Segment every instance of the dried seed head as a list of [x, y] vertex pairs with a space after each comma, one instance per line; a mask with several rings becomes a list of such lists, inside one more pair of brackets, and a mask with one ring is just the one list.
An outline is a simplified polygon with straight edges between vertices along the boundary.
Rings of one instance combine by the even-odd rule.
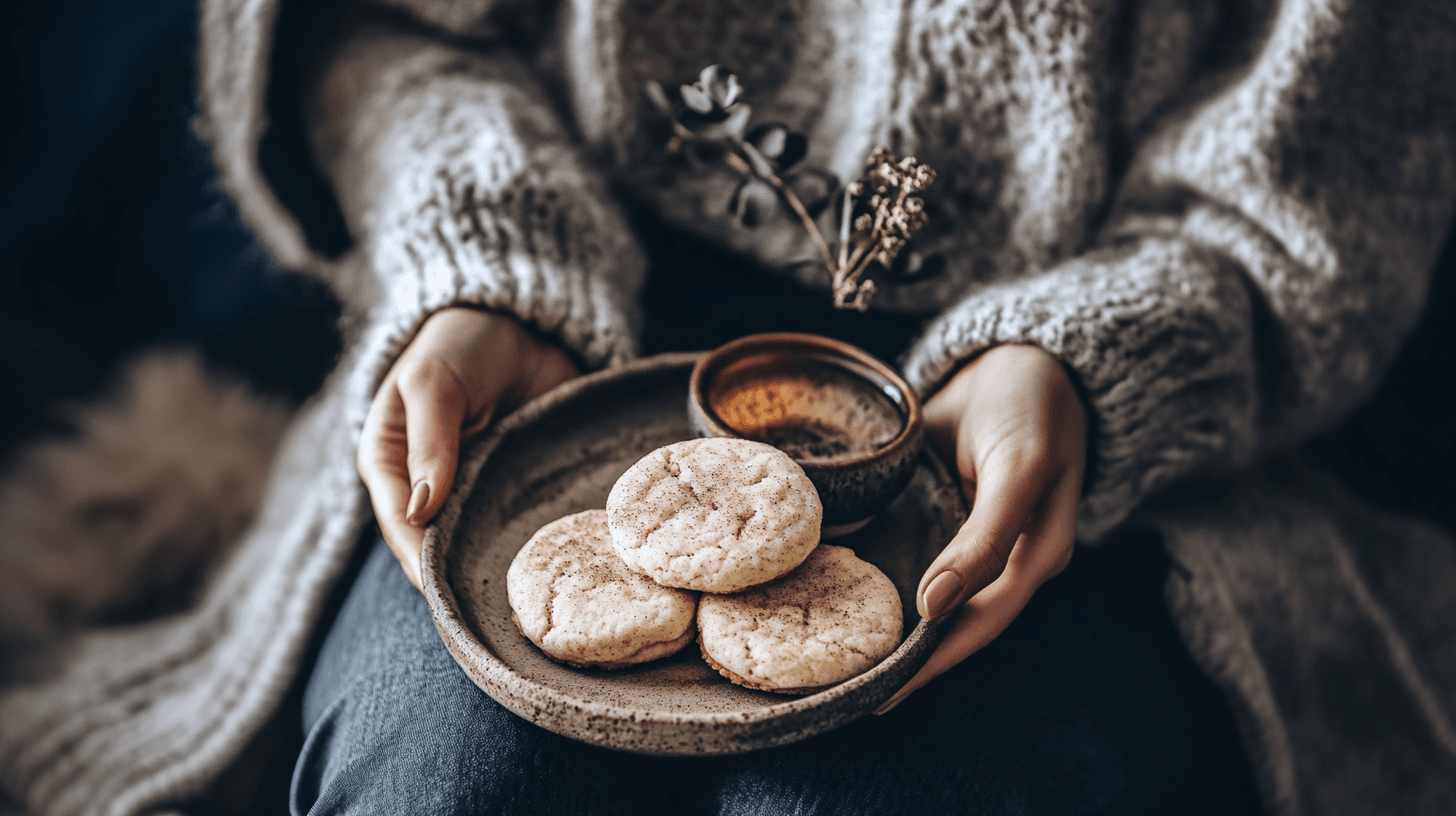
[[910, 171], [903, 187], [909, 193], [919, 193], [929, 187], [934, 182], [936, 175], [932, 169], [925, 165], [917, 165]]

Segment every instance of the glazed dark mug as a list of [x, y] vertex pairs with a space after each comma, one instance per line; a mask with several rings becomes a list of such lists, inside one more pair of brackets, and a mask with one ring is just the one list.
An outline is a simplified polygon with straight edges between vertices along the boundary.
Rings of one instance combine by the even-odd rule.
[[702, 356], [692, 371], [689, 389], [689, 418], [699, 436], [751, 439], [778, 446], [798, 462], [819, 492], [824, 511], [823, 537], [842, 536], [860, 528], [905, 488], [914, 473], [923, 442], [921, 407], [915, 393], [890, 366], [850, 344], [811, 334], [773, 333], [740, 338]]

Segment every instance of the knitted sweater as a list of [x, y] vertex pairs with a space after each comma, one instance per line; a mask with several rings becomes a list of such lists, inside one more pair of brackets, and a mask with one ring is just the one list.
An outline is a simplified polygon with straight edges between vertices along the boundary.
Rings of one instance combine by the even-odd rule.
[[[667, 219], [828, 291], [803, 228], [787, 217], [748, 230], [727, 216], [731, 172], [669, 163], [641, 84], [688, 82], [709, 61], [736, 67], [759, 120], [783, 122], [808, 136], [807, 164], [852, 179], [875, 144], [917, 157], [940, 172], [926, 199], [932, 224], [913, 246], [928, 273], [884, 276], [874, 307], [937, 316], [904, 362], [911, 383], [928, 395], [962, 362], [996, 343], [1035, 343], [1063, 360], [1085, 397], [1094, 438], [1078, 540], [1094, 544], [1119, 524], [1152, 524], [1175, 560], [1169, 603], [1193, 655], [1230, 697], [1270, 813], [1447, 812], [1456, 805], [1456, 610], [1440, 589], [1456, 579], [1451, 543], [1421, 527], [1371, 514], [1301, 467], [1248, 468], [1335, 423], [1371, 392], [1421, 309], [1430, 266], [1456, 200], [1456, 9], [1442, 3], [1363, 0], [977, 2], [973, 0], [776, 0], [707, 4], [572, 0], [551, 15], [506, 0], [378, 0], [385, 8], [346, 8], [323, 25], [304, 22], [277, 0], [206, 0], [202, 35], [202, 119], [226, 187], [279, 263], [325, 277], [347, 301], [354, 330], [350, 354], [286, 439], [257, 520], [191, 612], [133, 627], [90, 632], [65, 645], [44, 679], [0, 694], [0, 783], [34, 813], [137, 813], [186, 798], [234, 758], [291, 683], [323, 600], [368, 516], [352, 453], [371, 394], [396, 355], [431, 311], [456, 302], [508, 310], [597, 367], [632, 357], [643, 260], [614, 196], [625, 195]], [[299, 157], [311, 157], [331, 197], [310, 206]], [[351, 242], [341, 251], [324, 214], [336, 207]], [[1329, 684], [1338, 673], [1362, 678], [1352, 689]]]

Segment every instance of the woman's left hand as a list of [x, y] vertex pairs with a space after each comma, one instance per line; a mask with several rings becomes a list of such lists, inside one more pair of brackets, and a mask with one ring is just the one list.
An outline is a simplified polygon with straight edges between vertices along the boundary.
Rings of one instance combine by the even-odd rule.
[[1065, 568], [1073, 554], [1075, 519], [1087, 454], [1087, 418], [1083, 404], [1058, 360], [1040, 348], [1023, 345], [995, 346], [964, 366], [925, 407], [926, 429], [930, 440], [954, 451], [960, 477], [973, 506], [970, 517], [924, 575], [917, 592], [917, 608], [923, 618], [957, 615], [950, 629], [924, 667], [875, 713], [885, 713], [919, 688], [995, 639], [1018, 615], [1041, 584]]

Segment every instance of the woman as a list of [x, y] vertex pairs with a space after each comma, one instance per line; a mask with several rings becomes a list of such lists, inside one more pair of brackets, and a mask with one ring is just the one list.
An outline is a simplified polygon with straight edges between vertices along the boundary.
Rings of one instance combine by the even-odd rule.
[[[1058, 653], [1037, 666], [1062, 679], [1015, 695], [1033, 651], [1002, 650], [1000, 683], [965, 659], [988, 645], [1071, 559], [1073, 542], [1113, 545], [1152, 535], [1172, 562], [1167, 601], [1184, 644], [1231, 704], [1266, 811], [1442, 811], [1456, 801], [1449, 641], [1431, 622], [1451, 619], [1435, 577], [1456, 574], [1448, 542], [1423, 528], [1375, 516], [1299, 465], [1254, 466], [1339, 420], [1372, 390], [1416, 316], [1456, 188], [1452, 12], [1436, 3], [1072, 3], [983, 7], [975, 3], [565, 4], [551, 14], [523, 4], [429, 0], [347, 4], [311, 20], [293, 5], [215, 1], [205, 9], [202, 90], [206, 125], [226, 186], [280, 264], [325, 275], [350, 302], [358, 341], [323, 397], [296, 422], [257, 524], [193, 614], [147, 631], [93, 638], [58, 684], [26, 700], [47, 713], [84, 687], [97, 702], [10, 763], [34, 807], [61, 809], [64, 774], [82, 775], [120, 811], [184, 794], [231, 758], [299, 670], [305, 642], [371, 508], [384, 540], [356, 579], [311, 671], [304, 712], [310, 735], [293, 784], [296, 811], [645, 808], [642, 789], [613, 780], [672, 775], [668, 801], [732, 812], [845, 809], [1170, 810], [1191, 795], [1169, 769], [1195, 762], [1197, 690], [1147, 677], [1113, 620], [1075, 621], [1078, 579], [1028, 627]], [[420, 530], [450, 491], [460, 436], [572, 374], [630, 359], [643, 321], [655, 345], [680, 345], [661, 325], [674, 273], [655, 273], [643, 315], [644, 257], [621, 204], [827, 293], [811, 240], [792, 217], [747, 227], [728, 215], [740, 177], [718, 165], [682, 166], [670, 156], [644, 84], [690, 82], [706, 62], [735, 66], [756, 116], [807, 135], [806, 165], [849, 180], [879, 143], [937, 169], [915, 263], [879, 276], [873, 316], [842, 331], [893, 347], [895, 334], [934, 314], [903, 362], [909, 380], [927, 396], [931, 434], [952, 449], [976, 504], [970, 520], [920, 582], [919, 612], [957, 620], [926, 669], [889, 702], [903, 708], [826, 740], [718, 763], [667, 763], [595, 753], [525, 726], [475, 691], [445, 658], [417, 595]], [[1072, 689], [1084, 663], [1101, 661], [1089, 679], [1099, 699], [1034, 699]], [[1027, 728], [992, 716], [1003, 697], [1017, 711], [1063, 712]], [[138, 754], [123, 747], [165, 735], [165, 748]], [[765, 304], [795, 290], [755, 282]], [[1161, 734], [1153, 711], [1181, 724]]]

